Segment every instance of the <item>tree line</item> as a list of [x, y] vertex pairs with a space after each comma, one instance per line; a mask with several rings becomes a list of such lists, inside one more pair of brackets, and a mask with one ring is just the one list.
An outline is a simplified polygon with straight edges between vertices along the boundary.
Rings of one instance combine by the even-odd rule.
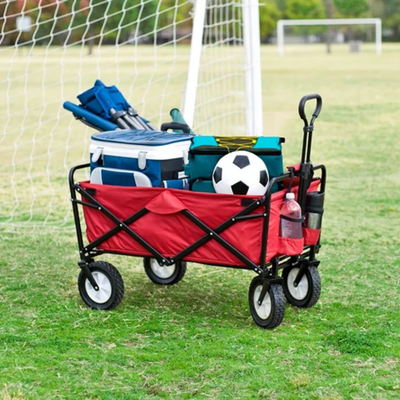
[[314, 19], [337, 18], [381, 18], [385, 34], [382, 40], [396, 41], [400, 41], [400, 0], [263, 0], [264, 5], [260, 5], [260, 22], [261, 36], [264, 38], [271, 36], [276, 28], [276, 21], [280, 19]]
[[[0, 44], [8, 45], [28, 43], [34, 41], [38, 44], [66, 44], [71, 45], [81, 43], [85, 44], [102, 43], [115, 43], [122, 44], [131, 37], [148, 38], [156, 36], [158, 32], [158, 27], [171, 25], [176, 21], [187, 21], [186, 26], [190, 23], [189, 15], [194, 5], [188, 1], [172, 0], [155, 1], [151, 0], [83, 0], [15, 0], [0, 3]], [[17, 19], [22, 16], [30, 18], [32, 24], [30, 32], [21, 33], [16, 29]]]
[[[153, 40], [158, 37], [172, 35], [172, 28], [178, 20], [180, 35], [191, 28], [191, 14], [193, 10], [193, 0], [129, 0], [79, 0], [75, 1], [45, 0], [15, 0], [0, 3], [0, 45], [22, 44], [34, 41], [39, 44], [65, 44], [72, 45], [76, 43], [90, 44], [97, 43], [124, 43], [132, 38], [144, 42]], [[382, 18], [385, 35], [383, 40], [400, 41], [400, 0], [262, 0], [259, 8], [261, 37], [265, 41], [274, 35], [278, 19], [356, 18], [367, 17]], [[216, 1], [217, 7], [211, 10], [206, 17], [211, 22], [216, 23], [220, 20], [231, 18], [222, 7], [224, 0]], [[17, 17], [29, 17], [33, 22], [30, 32], [22, 33], [16, 29]], [[232, 6], [230, 12], [234, 18], [239, 7]], [[159, 27], [166, 27], [163, 32]], [[222, 8], [220, 13], [218, 7]]]

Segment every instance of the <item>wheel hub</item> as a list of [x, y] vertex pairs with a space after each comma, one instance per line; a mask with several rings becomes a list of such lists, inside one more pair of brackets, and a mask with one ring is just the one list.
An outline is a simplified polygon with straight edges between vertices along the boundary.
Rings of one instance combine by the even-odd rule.
[[296, 283], [295, 280], [297, 276], [300, 269], [298, 268], [293, 268], [289, 273], [287, 279], [287, 283], [288, 289], [293, 298], [300, 301], [301, 300], [305, 299], [308, 293], [309, 289], [309, 283], [307, 278], [305, 274], [303, 276], [299, 283]]
[[170, 266], [165, 265], [161, 266], [157, 261], [156, 259], [151, 259], [151, 261], [150, 265], [152, 270], [157, 277], [164, 279], [170, 278], [174, 273], [176, 268], [175, 264], [169, 265]]
[[263, 286], [261, 285], [255, 289], [254, 294], [254, 304], [255, 310], [260, 318], [263, 319], [267, 319], [269, 316], [271, 312], [272, 307], [271, 304], [271, 299], [269, 293], [267, 292], [261, 304], [260, 305], [258, 300], [260, 296]]
[[106, 275], [99, 271], [92, 272], [93, 277], [97, 284], [94, 288], [87, 278], [85, 284], [86, 291], [88, 295], [91, 299], [97, 303], [102, 304], [106, 303], [110, 299], [112, 292], [112, 287], [110, 281]]

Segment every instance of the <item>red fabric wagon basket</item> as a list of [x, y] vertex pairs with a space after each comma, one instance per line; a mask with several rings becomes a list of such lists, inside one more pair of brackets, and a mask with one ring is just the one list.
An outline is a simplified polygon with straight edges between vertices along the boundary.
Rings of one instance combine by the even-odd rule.
[[[188, 211], [209, 228], [213, 230], [232, 218], [257, 199], [253, 196], [217, 194], [172, 189], [135, 187], [122, 187], [92, 184], [83, 181], [79, 186], [93, 193], [93, 198], [120, 220], [124, 221], [142, 209], [146, 209], [144, 215], [134, 221], [129, 227], [166, 258], [172, 258], [206, 235], [205, 231], [198, 226], [184, 212]], [[265, 210], [265, 205], [262, 203], [248, 214], [253, 217], [237, 221], [219, 234], [222, 238], [256, 265], [260, 265], [260, 259], [262, 252], [263, 229]], [[246, 267], [246, 264], [215, 240], [209, 240], [185, 256], [184, 260], [208, 264]], [[279, 247], [279, 233], [280, 211], [286, 190], [271, 194], [266, 255], [266, 263], [276, 256], [285, 255], [285, 250]], [[148, 250], [124, 231], [120, 231], [99, 244], [97, 248], [105, 251], [146, 257], [152, 255]], [[83, 206], [88, 242], [94, 241], [115, 227], [116, 223], [106, 216], [104, 212], [93, 207]], [[308, 190], [315, 191], [321, 181], [315, 179]], [[297, 195], [298, 187], [294, 187], [292, 191]], [[84, 204], [88, 201], [83, 199]]]

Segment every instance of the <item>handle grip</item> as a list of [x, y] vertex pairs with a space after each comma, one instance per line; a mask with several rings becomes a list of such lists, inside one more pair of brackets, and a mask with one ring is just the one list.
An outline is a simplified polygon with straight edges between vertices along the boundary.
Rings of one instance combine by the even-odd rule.
[[320, 95], [318, 94], [311, 94], [303, 97], [300, 101], [298, 109], [299, 114], [300, 118], [304, 121], [306, 127], [307, 126], [308, 126], [307, 118], [305, 114], [305, 105], [308, 100], [312, 100], [315, 99], [316, 101], [316, 107], [312, 115], [313, 118], [311, 120], [310, 125], [313, 125], [314, 121], [318, 116], [321, 110], [322, 106], [322, 99]]
[[176, 122], [172, 122], [168, 123], [163, 123], [161, 126], [161, 131], [165, 132], [166, 131], [169, 129], [176, 130], [181, 130], [185, 133], [190, 133], [190, 128], [187, 124]]

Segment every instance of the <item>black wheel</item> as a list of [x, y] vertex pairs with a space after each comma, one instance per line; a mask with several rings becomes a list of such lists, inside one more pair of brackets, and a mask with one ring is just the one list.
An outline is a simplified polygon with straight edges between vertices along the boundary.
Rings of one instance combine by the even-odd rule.
[[286, 298], [289, 303], [295, 306], [303, 308], [308, 308], [313, 306], [318, 302], [321, 291], [321, 282], [318, 270], [315, 266], [309, 266], [305, 271], [305, 273], [298, 285], [295, 288], [294, 282], [300, 269], [297, 267], [286, 267], [283, 271], [282, 275], [283, 281], [283, 290]]
[[83, 271], [80, 272], [78, 280], [78, 285], [80, 294], [84, 302], [90, 307], [94, 309], [113, 309], [121, 302], [124, 294], [124, 286], [122, 278], [117, 269], [109, 263], [100, 261], [89, 263], [89, 268], [93, 276], [99, 287], [99, 290], [95, 290]]
[[263, 287], [263, 280], [260, 276], [256, 276], [252, 281], [249, 288], [249, 305], [251, 314], [256, 324], [265, 329], [271, 329], [280, 325], [283, 319], [285, 310], [285, 301], [281, 285], [275, 283], [271, 284], [267, 292], [261, 305], [258, 304], [259, 297]]
[[178, 283], [185, 275], [187, 266], [185, 261], [180, 261], [172, 265], [166, 266], [167, 265], [162, 266], [158, 263], [156, 259], [152, 258], [144, 258], [144, 268], [147, 275], [151, 281], [157, 284], [164, 285], [172, 285]]

